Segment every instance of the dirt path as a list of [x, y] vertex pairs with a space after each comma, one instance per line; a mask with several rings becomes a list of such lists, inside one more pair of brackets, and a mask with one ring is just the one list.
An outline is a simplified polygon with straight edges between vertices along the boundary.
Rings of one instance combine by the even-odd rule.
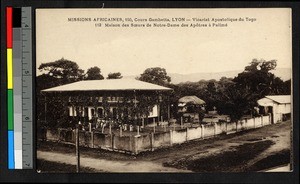
[[[84, 155], [82, 155], [80, 159], [81, 165], [81, 166], [95, 169], [99, 171], [110, 172], [189, 172], [186, 170], [182, 170], [174, 168], [166, 167], [164, 167], [160, 164], [151, 162], [143, 161], [113, 161], [102, 159], [89, 158]], [[41, 159], [54, 162], [62, 163], [74, 165], [76, 163], [76, 159], [75, 155], [65, 154], [55, 152], [51, 152], [39, 151], [37, 153], [39, 159]]]
[[289, 150], [291, 145], [291, 140], [290, 127], [288, 126], [280, 126], [281, 130], [276, 132], [271, 130], [273, 134], [274, 135], [268, 136], [266, 136], [266, 140], [270, 140], [275, 143], [274, 144], [256, 157], [250, 161], [249, 160], [248, 165], [249, 167], [259, 161], [271, 155], [275, 154], [284, 150]]

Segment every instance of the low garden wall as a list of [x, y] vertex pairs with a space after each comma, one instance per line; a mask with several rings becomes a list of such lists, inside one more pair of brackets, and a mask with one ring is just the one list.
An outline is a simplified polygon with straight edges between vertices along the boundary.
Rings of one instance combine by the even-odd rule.
[[[212, 124], [202, 125], [198, 127], [191, 127], [179, 130], [172, 130], [164, 132], [149, 133], [145, 135], [125, 136], [103, 134], [99, 132], [95, 132], [79, 131], [79, 142], [81, 146], [104, 149], [123, 152], [134, 154], [137, 154], [144, 151], [153, 150], [157, 148], [170, 146], [174, 144], [180, 144], [190, 140], [210, 138], [222, 134], [226, 134], [238, 132], [250, 129], [258, 128], [264, 126], [271, 124], [271, 118], [268, 116], [255, 117], [257, 118], [246, 119], [235, 122], [219, 122]], [[50, 141], [59, 141], [71, 143], [75, 143], [75, 131], [68, 129], [59, 129], [53, 130], [47, 129], [44, 133], [43, 137]]]

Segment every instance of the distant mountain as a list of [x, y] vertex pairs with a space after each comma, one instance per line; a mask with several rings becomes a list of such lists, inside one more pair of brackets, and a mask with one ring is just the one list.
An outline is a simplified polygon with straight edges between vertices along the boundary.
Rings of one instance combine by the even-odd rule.
[[169, 73], [170, 78], [171, 76], [171, 81], [173, 84], [177, 84], [183, 82], [188, 82], [186, 81], [192, 82], [196, 82], [202, 80], [207, 80], [214, 79], [218, 80], [222, 77], [224, 76], [228, 78], [232, 78], [236, 76], [237, 74], [241, 72], [242, 71], [228, 71], [226, 72], [208, 73], [201, 73], [185, 74]]
[[[237, 74], [243, 71], [236, 70], [234, 71], [219, 72], [213, 73], [203, 73], [183, 74], [171, 73], [167, 74], [171, 77], [171, 81], [173, 84], [177, 84], [183, 82], [188, 82], [186, 81], [192, 82], [196, 82], [202, 80], [208, 80], [213, 79], [218, 80], [222, 77], [233, 78], [237, 76]], [[271, 72], [275, 74], [275, 76], [279, 77], [284, 81], [291, 79], [291, 69], [287, 68], [278, 68], [278, 69], [271, 71]]]
[[[243, 72], [239, 70], [236, 70], [234, 71], [219, 72], [213, 73], [198, 73], [188, 74], [168, 73], [168, 74], [171, 78], [171, 82], [174, 84], [178, 84], [182, 82], [188, 82], [186, 81], [193, 82], [197, 82], [201, 80], [208, 80], [213, 79], [218, 80], [222, 77], [233, 78], [239, 74], [237, 73]], [[278, 69], [271, 71], [271, 72], [275, 74], [275, 76], [279, 77], [284, 81], [291, 79], [291, 69], [287, 68], [278, 68]], [[138, 76], [125, 76], [122, 78], [127, 79], [133, 79], [137, 77]]]

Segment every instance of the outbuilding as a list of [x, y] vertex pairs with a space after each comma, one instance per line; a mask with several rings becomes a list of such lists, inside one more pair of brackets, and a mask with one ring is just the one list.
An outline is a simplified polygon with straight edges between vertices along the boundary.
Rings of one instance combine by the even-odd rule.
[[206, 105], [205, 101], [201, 99], [196, 96], [184, 96], [178, 100], [178, 113], [182, 114], [182, 116], [185, 120], [185, 122], [200, 122], [201, 117], [199, 116], [200, 112], [205, 110], [205, 105]]
[[291, 114], [291, 95], [272, 95], [268, 96], [264, 96], [266, 97], [260, 99], [257, 101], [260, 107], [260, 114], [266, 114], [271, 113], [272, 119], [272, 123], [277, 123], [285, 120], [290, 118]]

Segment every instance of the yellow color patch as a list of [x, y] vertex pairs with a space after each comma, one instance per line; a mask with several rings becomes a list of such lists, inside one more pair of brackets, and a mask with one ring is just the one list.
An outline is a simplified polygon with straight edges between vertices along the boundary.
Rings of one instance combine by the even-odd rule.
[[13, 63], [12, 58], [13, 58], [12, 54], [12, 50], [13, 49], [9, 48], [7, 50], [7, 88], [9, 89], [13, 89], [13, 65], [12, 61]]

